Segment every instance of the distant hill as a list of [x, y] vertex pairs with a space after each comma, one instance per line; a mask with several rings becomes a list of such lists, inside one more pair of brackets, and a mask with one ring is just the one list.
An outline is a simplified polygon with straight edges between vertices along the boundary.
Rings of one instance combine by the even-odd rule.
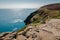
[[24, 22], [27, 24], [33, 23], [37, 23], [42, 22], [43, 24], [46, 19], [54, 18], [58, 18], [59, 20], [60, 16], [60, 3], [54, 3], [56, 4], [51, 4], [40, 7], [39, 9], [29, 15]]

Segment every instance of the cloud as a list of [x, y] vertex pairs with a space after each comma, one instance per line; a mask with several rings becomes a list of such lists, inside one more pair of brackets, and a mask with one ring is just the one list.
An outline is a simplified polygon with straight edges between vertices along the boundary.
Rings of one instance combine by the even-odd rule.
[[27, 4], [0, 4], [0, 9], [9, 8], [38, 8], [43, 5], [38, 4], [34, 4], [30, 3], [31, 4], [25, 3]]

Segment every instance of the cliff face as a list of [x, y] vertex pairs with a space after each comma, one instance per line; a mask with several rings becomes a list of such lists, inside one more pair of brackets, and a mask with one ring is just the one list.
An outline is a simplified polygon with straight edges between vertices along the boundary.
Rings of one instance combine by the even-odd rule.
[[49, 18], [60, 18], [60, 3], [55, 3], [57, 4], [51, 4], [44, 6], [40, 8], [36, 11], [30, 14], [24, 22], [27, 24], [34, 23], [43, 22], [43, 24], [45, 20]]

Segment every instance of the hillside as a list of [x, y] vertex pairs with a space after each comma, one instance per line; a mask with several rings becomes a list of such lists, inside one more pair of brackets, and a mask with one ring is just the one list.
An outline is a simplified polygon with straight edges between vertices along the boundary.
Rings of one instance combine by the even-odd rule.
[[43, 22], [43, 24], [46, 19], [55, 18], [59, 18], [60, 20], [60, 3], [54, 3], [56, 4], [51, 4], [44, 6], [41, 7], [36, 11], [32, 13], [28, 16], [24, 22], [27, 24], [34, 23], [36, 23]]

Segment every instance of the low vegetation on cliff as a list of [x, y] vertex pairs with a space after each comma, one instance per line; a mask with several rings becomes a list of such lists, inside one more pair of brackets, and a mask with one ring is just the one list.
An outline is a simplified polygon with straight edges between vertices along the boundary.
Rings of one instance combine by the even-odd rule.
[[30, 14], [25, 21], [27, 25], [28, 24], [33, 23], [37, 23], [42, 22], [40, 23], [45, 23], [45, 20], [53, 18], [57, 18], [60, 19], [60, 3], [54, 3], [56, 4], [51, 4], [44, 6], [40, 8], [36, 11]]

